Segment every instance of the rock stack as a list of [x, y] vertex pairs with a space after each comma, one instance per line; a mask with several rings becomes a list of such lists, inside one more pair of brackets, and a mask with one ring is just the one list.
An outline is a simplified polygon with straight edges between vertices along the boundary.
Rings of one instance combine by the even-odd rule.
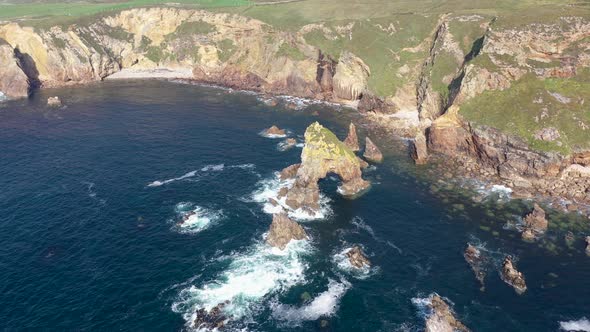
[[522, 234], [522, 238], [526, 240], [532, 240], [536, 238], [536, 237], [545, 233], [548, 227], [548, 223], [545, 212], [539, 205], [535, 203], [532, 211], [524, 217], [524, 228]]
[[504, 260], [501, 273], [502, 280], [513, 287], [518, 294], [521, 294], [525, 292], [527, 288], [523, 274], [516, 269], [513, 264], [512, 257], [508, 255]]
[[422, 131], [419, 131], [414, 140], [410, 144], [411, 156], [417, 165], [426, 164], [428, 159], [427, 144], [426, 137]]
[[369, 260], [364, 253], [360, 246], [356, 245], [355, 246], [350, 249], [350, 250], [346, 252], [346, 254], [352, 266], [356, 268], [362, 268], [366, 266], [369, 267], [371, 264]]
[[486, 275], [484, 267], [485, 261], [480, 250], [474, 246], [469, 243], [464, 253], [464, 257], [467, 262], [475, 274], [476, 278], [481, 285], [482, 292], [485, 288], [484, 280]]
[[371, 162], [378, 163], [382, 162], [383, 158], [383, 156], [381, 152], [378, 148], [372, 141], [369, 137], [366, 137], [365, 140], [366, 141], [364, 155], [363, 153], [363, 157]]
[[270, 246], [276, 247], [282, 250], [285, 249], [288, 244], [291, 240], [302, 240], [307, 238], [307, 235], [304, 229], [296, 222], [288, 218], [288, 217], [285, 213], [273, 214], [273, 219], [266, 241]]
[[351, 122], [349, 126], [349, 131], [347, 136], [345, 140], [344, 139], [344, 144], [348, 147], [354, 152], [356, 152], [360, 150], [358, 138], [355, 125]]

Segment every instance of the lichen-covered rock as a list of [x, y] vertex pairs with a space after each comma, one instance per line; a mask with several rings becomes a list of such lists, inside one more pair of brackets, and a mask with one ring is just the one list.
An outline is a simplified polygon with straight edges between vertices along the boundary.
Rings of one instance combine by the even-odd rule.
[[286, 247], [291, 240], [302, 240], [307, 238], [305, 230], [296, 222], [288, 218], [287, 214], [281, 213], [273, 215], [273, 219], [266, 241], [270, 246], [276, 247], [282, 250]]
[[347, 100], [357, 100], [367, 88], [367, 84], [370, 73], [369, 67], [359, 58], [353, 54], [345, 50], [341, 55], [336, 68], [336, 72], [333, 78], [333, 89], [336, 97]]
[[355, 125], [351, 122], [349, 126], [349, 129], [348, 134], [345, 140], [344, 139], [344, 144], [348, 147], [353, 151], [355, 152], [360, 150], [357, 133], [356, 134], [356, 129]]
[[522, 234], [522, 238], [528, 240], [533, 240], [537, 236], [545, 233], [548, 227], [548, 223], [545, 212], [539, 205], [535, 203], [532, 211], [524, 217], [523, 221], [524, 227]]
[[12, 99], [18, 98], [27, 97], [29, 92], [29, 85], [27, 77], [18, 64], [18, 60], [15, 56], [13, 47], [6, 43], [4, 40], [0, 39], [0, 94]]
[[432, 294], [429, 298], [429, 302], [428, 304], [430, 311], [425, 324], [426, 325], [425, 330], [427, 332], [469, 332], [470, 330], [457, 319], [448, 304], [437, 294]]
[[411, 155], [416, 164], [419, 165], [426, 164], [428, 159], [427, 143], [426, 138], [423, 132], [419, 131], [415, 137], [415, 139], [410, 143]]
[[366, 138], [365, 136], [365, 150], [363, 154], [363, 157], [369, 161], [376, 163], [379, 163], [383, 161], [383, 156], [381, 152], [377, 146], [373, 143], [371, 139], [367, 136]]
[[476, 278], [481, 284], [481, 288], [482, 292], [485, 288], [484, 282], [486, 274], [484, 264], [485, 266], [485, 259], [482, 254], [480, 250], [476, 247], [470, 244], [469, 243], [466, 249], [465, 248], [464, 257], [465, 259], [475, 274]]
[[356, 268], [362, 268], [366, 266], [369, 267], [371, 264], [369, 260], [364, 253], [361, 247], [357, 245], [356, 245], [346, 252], [346, 254], [352, 266]]
[[301, 165], [297, 171], [296, 180], [293, 186], [288, 190], [286, 204], [293, 209], [301, 208], [313, 211], [319, 210], [319, 189], [317, 182], [328, 174], [333, 173], [339, 176], [342, 181], [339, 191], [343, 196], [353, 196], [368, 188], [370, 183], [362, 179], [362, 175], [359, 160], [356, 155], [329, 130], [316, 122], [306, 128], [305, 137], [305, 144], [301, 156]]
[[504, 260], [502, 267], [501, 273], [501, 277], [503, 281], [512, 286], [519, 295], [525, 292], [527, 288], [523, 274], [516, 269], [513, 264], [512, 257], [508, 255]]

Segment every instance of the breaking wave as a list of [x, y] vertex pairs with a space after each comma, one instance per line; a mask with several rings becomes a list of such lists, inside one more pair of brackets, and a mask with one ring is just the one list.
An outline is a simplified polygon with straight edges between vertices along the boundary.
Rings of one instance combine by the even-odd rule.
[[304, 260], [304, 256], [308, 255], [313, 249], [308, 240], [291, 241], [284, 250], [272, 247], [265, 243], [257, 242], [248, 252], [232, 255], [232, 260], [226, 270], [219, 275], [214, 280], [210, 280], [201, 285], [191, 285], [181, 290], [172, 306], [173, 311], [182, 315], [188, 327], [194, 328], [195, 311], [202, 308], [208, 311], [219, 304], [229, 300], [229, 304], [223, 308], [224, 315], [233, 320], [253, 318], [252, 316], [270, 294], [277, 294], [285, 291], [294, 285], [304, 282], [307, 265]]
[[193, 204], [188, 202], [182, 202], [177, 204], [175, 209], [177, 214], [177, 218], [174, 221], [173, 229], [181, 233], [188, 233], [193, 234], [201, 232], [217, 222], [223, 217], [223, 210], [212, 210], [197, 206], [193, 207]]
[[321, 293], [310, 302], [300, 307], [292, 306], [279, 303], [273, 303], [271, 307], [273, 317], [278, 320], [288, 321], [292, 323], [298, 323], [305, 321], [317, 320], [321, 317], [331, 316], [336, 312], [339, 306], [340, 300], [352, 285], [344, 279], [339, 282], [329, 279], [328, 290]]
[[584, 317], [578, 320], [563, 321], [559, 322], [560, 328], [561, 330], [568, 331], [581, 331], [590, 332], [590, 320], [589, 320], [585, 317]]
[[147, 185], [149, 187], [157, 187], [168, 184], [174, 182], [184, 180], [195, 177], [199, 177], [204, 173], [214, 172], [218, 172], [222, 171], [227, 168], [230, 169], [240, 169], [253, 170], [256, 166], [250, 163], [249, 164], [245, 164], [225, 166], [224, 164], [212, 164], [204, 166], [200, 169], [191, 171], [181, 176], [164, 180], [156, 180], [152, 182]]
[[366, 266], [366, 265], [361, 268], [357, 268], [352, 265], [347, 255], [348, 251], [352, 250], [352, 247], [347, 247], [337, 252], [332, 256], [332, 260], [339, 270], [345, 272], [358, 279], [365, 279], [373, 275], [379, 271], [379, 268], [374, 266]]

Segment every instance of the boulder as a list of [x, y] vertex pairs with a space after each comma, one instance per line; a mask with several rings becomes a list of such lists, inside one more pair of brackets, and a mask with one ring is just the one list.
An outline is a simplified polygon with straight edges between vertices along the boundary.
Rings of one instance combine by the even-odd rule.
[[516, 269], [513, 264], [512, 257], [507, 255], [503, 263], [501, 272], [501, 276], [502, 280], [513, 287], [518, 294], [521, 294], [525, 292], [527, 288], [523, 274]]
[[291, 240], [302, 240], [307, 238], [306, 232], [297, 222], [293, 221], [284, 213], [273, 214], [273, 219], [266, 241], [270, 245], [283, 250]]
[[465, 259], [475, 274], [476, 278], [481, 285], [482, 292], [485, 288], [484, 280], [486, 275], [484, 267], [485, 263], [485, 260], [480, 250], [474, 246], [469, 243], [466, 249], [465, 248], [464, 257]]
[[544, 234], [546, 232], [548, 225], [545, 212], [539, 205], [535, 203], [532, 211], [524, 217], [523, 224], [524, 222], [524, 228], [522, 234], [522, 238], [526, 240], [533, 240], [536, 236]]
[[427, 317], [425, 331], [428, 332], [468, 332], [471, 331], [456, 318], [455, 315], [447, 303], [437, 294], [430, 295], [429, 305], [430, 313]]
[[212, 308], [211, 310], [207, 311], [203, 308], [198, 309], [195, 314], [197, 314], [193, 322], [194, 327], [199, 329], [215, 330], [223, 327], [227, 321], [227, 317], [223, 313], [223, 308], [231, 302], [227, 301], [219, 304]]
[[302, 164], [294, 164], [285, 168], [280, 172], [279, 177], [280, 180], [284, 180], [288, 179], [293, 178], [296, 176], [297, 172], [301, 165]]
[[422, 131], [419, 131], [414, 140], [410, 144], [411, 151], [411, 156], [417, 165], [426, 164], [428, 157], [426, 137]]
[[351, 122], [349, 126], [349, 131], [347, 136], [345, 140], [344, 139], [344, 144], [348, 147], [353, 151], [355, 152], [360, 150], [357, 133], [356, 134], [356, 129], [355, 125]]
[[382, 162], [383, 158], [383, 156], [381, 152], [378, 148], [372, 141], [369, 137], [366, 137], [365, 140], [366, 144], [365, 145], [365, 150], [363, 156], [366, 159], [371, 162], [378, 163]]
[[49, 97], [47, 101], [47, 105], [53, 107], [58, 107], [62, 105], [62, 103], [59, 97], [57, 96], [53, 96], [55, 97]]
[[352, 196], [356, 195], [369, 187], [370, 183], [362, 179], [361, 167], [358, 157], [328, 129], [316, 122], [306, 128], [305, 137], [305, 144], [301, 156], [301, 166], [297, 169], [296, 180], [292, 187], [288, 189], [286, 204], [293, 209], [302, 209], [310, 211], [319, 211], [319, 192], [318, 181], [331, 173], [338, 175], [342, 182], [338, 192], [345, 196]]
[[269, 136], [285, 136], [286, 134], [285, 130], [279, 128], [275, 125], [272, 126], [264, 131], [264, 135]]
[[18, 64], [18, 60], [15, 55], [14, 50], [11, 46], [2, 39], [0, 39], [0, 99], [4, 96], [11, 99], [27, 97], [29, 92], [29, 85], [28, 78]]
[[370, 267], [371, 264], [369, 260], [364, 253], [361, 247], [357, 245], [356, 245], [346, 252], [346, 254], [352, 266], [356, 268]]

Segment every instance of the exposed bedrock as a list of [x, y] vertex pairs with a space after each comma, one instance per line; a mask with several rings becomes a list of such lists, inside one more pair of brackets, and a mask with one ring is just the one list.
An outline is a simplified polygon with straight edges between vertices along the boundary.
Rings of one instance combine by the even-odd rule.
[[339, 62], [336, 67], [336, 72], [333, 78], [333, 87], [334, 93], [337, 98], [348, 100], [358, 100], [367, 88], [368, 77], [370, 76], [370, 69], [361, 59], [348, 51], [344, 51], [340, 56]]
[[514, 288], [517, 293], [521, 294], [525, 292], [527, 288], [524, 277], [524, 275], [515, 268], [511, 255], [504, 258], [503, 265], [502, 264], [501, 276], [502, 280]]
[[29, 84], [27, 76], [19, 66], [19, 61], [14, 52], [14, 49], [2, 39], [0, 39], [0, 100], [2, 95], [12, 99], [17, 98], [27, 97], [29, 92]]
[[526, 215], [523, 219], [523, 227], [522, 238], [526, 240], [533, 240], [537, 237], [545, 233], [548, 226], [548, 222], [546, 218], [546, 213], [539, 205], [535, 203], [532, 211]]
[[319, 192], [318, 181], [330, 174], [335, 174], [339, 176], [342, 182], [338, 192], [345, 196], [353, 196], [368, 188], [371, 184], [362, 178], [361, 166], [357, 156], [328, 129], [316, 122], [306, 128], [305, 137], [305, 144], [301, 156], [301, 165], [297, 170], [295, 182], [286, 195], [286, 204], [293, 209], [308, 209], [316, 212], [319, 208]]
[[356, 126], [351, 122], [349, 126], [349, 129], [348, 134], [345, 140], [344, 139], [344, 144], [348, 147], [354, 152], [356, 152], [360, 150], [358, 138], [356, 130]]
[[367, 135], [365, 138], [365, 150], [363, 154], [363, 157], [369, 161], [376, 163], [381, 163], [383, 160], [383, 155], [379, 148], [376, 145]]
[[346, 252], [346, 256], [347, 256], [352, 266], [359, 269], [364, 267], [366, 266], [370, 268], [371, 264], [369, 260], [366, 256], [361, 247], [357, 245], [356, 245]]
[[291, 240], [302, 240], [307, 238], [307, 235], [304, 229], [296, 222], [292, 220], [284, 213], [273, 214], [273, 218], [266, 241], [269, 245], [284, 250]]
[[428, 306], [431, 311], [426, 320], [425, 332], [469, 332], [470, 330], [458, 320], [450, 307], [443, 298], [436, 294], [432, 294], [429, 298], [429, 302]]
[[485, 271], [486, 257], [484, 257], [480, 249], [470, 244], [469, 243], [464, 252], [464, 257], [466, 261], [470, 266], [474, 273], [476, 278], [481, 285], [480, 290], [485, 290], [485, 281], [486, 273]]
[[412, 158], [418, 166], [419, 165], [426, 164], [428, 160], [428, 156], [427, 145], [426, 137], [422, 131], [419, 131], [416, 135], [413, 141], [410, 142], [410, 153]]

